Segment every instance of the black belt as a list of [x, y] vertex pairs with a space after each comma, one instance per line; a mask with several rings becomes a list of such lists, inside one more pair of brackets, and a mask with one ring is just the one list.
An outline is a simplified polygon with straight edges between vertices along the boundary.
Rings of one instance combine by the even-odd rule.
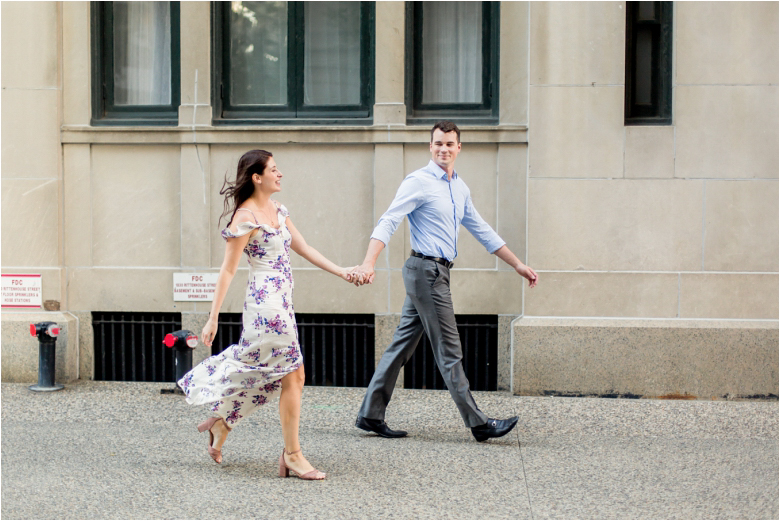
[[438, 263], [448, 268], [449, 269], [453, 267], [454, 263], [448, 260], [443, 258], [423, 255], [411, 249], [411, 256], [433, 261]]

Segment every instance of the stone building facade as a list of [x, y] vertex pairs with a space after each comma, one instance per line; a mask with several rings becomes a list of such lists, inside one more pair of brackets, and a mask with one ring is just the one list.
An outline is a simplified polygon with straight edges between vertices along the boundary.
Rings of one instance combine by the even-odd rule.
[[[521, 259], [540, 273], [540, 286], [529, 291], [519, 277], [463, 231], [451, 285], [457, 313], [499, 315], [498, 387], [518, 393], [721, 397], [778, 395], [778, 3], [768, 2], [675, 2], [672, 6], [671, 125], [626, 125], [626, 4], [622, 2], [501, 2], [494, 9], [497, 96], [492, 121], [453, 117], [461, 126], [463, 149], [456, 168], [469, 185], [476, 207]], [[410, 7], [402, 2], [377, 2], [373, 7], [370, 119], [360, 123], [255, 124], [215, 122], [213, 30], [214, 6], [207, 2], [182, 2], [179, 7], [178, 125], [95, 125], [94, 6], [88, 2], [2, 2], [2, 272], [40, 274], [49, 311], [2, 310], [2, 380], [35, 381], [36, 344], [26, 331], [30, 321], [46, 316], [66, 325], [58, 355], [59, 379], [94, 378], [93, 311], [180, 312], [184, 326], [199, 332], [211, 304], [173, 301], [173, 273], [218, 271], [224, 249], [217, 222], [223, 206], [218, 190], [242, 153], [251, 148], [271, 149], [286, 179], [279, 197], [307, 241], [339, 265], [354, 265], [362, 261], [370, 233], [404, 176], [427, 162], [430, 123], [410, 117]], [[356, 289], [294, 257], [295, 310], [304, 313], [370, 313], [376, 316], [376, 353], [380, 355], [397, 321], [405, 294], [400, 270], [410, 247], [408, 227], [402, 225], [379, 260], [374, 285]], [[222, 312], [241, 312], [243, 271], [238, 272]], [[201, 346], [195, 358], [209, 354]]]

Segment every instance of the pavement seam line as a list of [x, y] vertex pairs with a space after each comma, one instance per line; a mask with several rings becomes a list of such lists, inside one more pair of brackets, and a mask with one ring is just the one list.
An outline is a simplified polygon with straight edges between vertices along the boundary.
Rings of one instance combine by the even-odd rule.
[[522, 447], [520, 441], [519, 434], [516, 430], [516, 436], [521, 462], [521, 469], [522, 467], [524, 481], [529, 508], [530, 516], [531, 519], [535, 519], [531, 502], [530, 495], [527, 478], [522, 451]]

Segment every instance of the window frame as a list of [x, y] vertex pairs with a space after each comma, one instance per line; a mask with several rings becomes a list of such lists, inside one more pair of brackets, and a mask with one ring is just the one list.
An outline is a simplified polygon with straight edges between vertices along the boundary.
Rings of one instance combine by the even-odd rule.
[[500, 2], [482, 2], [483, 14], [482, 20], [483, 98], [481, 103], [422, 103], [423, 72], [421, 55], [422, 49], [422, 15], [423, 1], [406, 2], [405, 96], [407, 111], [407, 122], [411, 124], [429, 125], [444, 119], [449, 119], [462, 124], [499, 124], [500, 31]]
[[171, 36], [171, 103], [166, 105], [114, 105], [113, 18], [113, 2], [91, 1], [90, 5], [92, 60], [92, 103], [91, 126], [123, 126], [128, 125], [177, 126], [181, 92], [180, 77], [180, 9], [179, 2], [170, 2]]
[[303, 2], [291, 1], [288, 5], [288, 59], [287, 82], [288, 104], [275, 106], [260, 105], [250, 106], [234, 106], [229, 103], [230, 77], [229, 18], [230, 2], [212, 2], [212, 101], [213, 106], [212, 123], [216, 125], [369, 125], [373, 123], [375, 63], [375, 2], [359, 1], [361, 10], [360, 35], [360, 72], [361, 100], [360, 105], [331, 105], [303, 106], [304, 83], [303, 79], [305, 27]]
[[[637, 125], [672, 125], [672, 61], [673, 39], [673, 1], [659, 1], [654, 3], [655, 19], [650, 21], [638, 20], [639, 12], [639, 2], [626, 2], [625, 89], [624, 120], [626, 126]], [[637, 33], [636, 28], [641, 25], [650, 26], [653, 32], [652, 46], [651, 85], [651, 103], [649, 107], [635, 103], [636, 67], [635, 53]]]

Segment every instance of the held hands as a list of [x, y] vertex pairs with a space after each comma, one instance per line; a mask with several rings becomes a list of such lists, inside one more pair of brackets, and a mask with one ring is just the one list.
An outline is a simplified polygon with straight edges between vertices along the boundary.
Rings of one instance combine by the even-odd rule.
[[365, 283], [363, 278], [356, 271], [359, 266], [354, 266], [350, 268], [341, 268], [339, 274], [342, 279], [353, 284], [357, 287]]
[[360, 280], [360, 285], [373, 283], [375, 273], [373, 265], [369, 263], [365, 263], [355, 267], [353, 272]]
[[375, 273], [372, 266], [364, 264], [359, 266], [354, 266], [350, 268], [343, 269], [340, 275], [344, 280], [353, 284], [357, 287], [365, 284], [369, 284], [373, 282]]

